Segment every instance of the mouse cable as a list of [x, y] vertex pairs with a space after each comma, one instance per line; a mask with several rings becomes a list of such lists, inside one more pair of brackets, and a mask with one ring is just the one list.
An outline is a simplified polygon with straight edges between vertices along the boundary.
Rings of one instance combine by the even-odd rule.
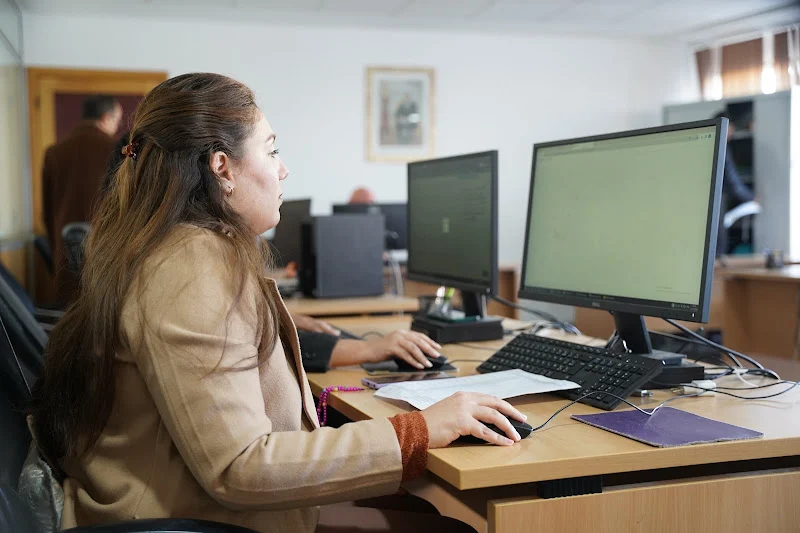
[[[787, 393], [796, 387], [800, 382], [782, 381], [782, 383], [792, 383], [791, 386], [777, 393], [763, 396], [751, 397], [742, 396], [721, 390], [705, 388], [690, 384], [682, 384], [682, 386], [701, 390], [701, 392], [694, 394], [682, 394], [666, 400], [662, 402], [650, 411], [641, 408], [618, 396], [608, 393], [601, 393], [608, 396], [612, 396], [618, 399], [637, 410], [649, 416], [653, 416], [659, 409], [668, 403], [681, 398], [696, 397], [707, 392], [713, 392], [730, 396], [738, 399], [747, 400], [760, 400], [772, 398]], [[539, 430], [543, 428], [552, 421], [555, 417], [568, 408], [586, 398], [594, 394], [600, 394], [600, 391], [592, 391], [572, 401], [559, 409], [549, 418], [543, 423], [531, 430], [531, 433]], [[779, 385], [781, 383], [776, 383], [767, 386]]]
[[531, 432], [537, 431], [543, 428], [552, 421], [555, 417], [568, 408], [586, 398], [596, 394], [604, 394], [618, 399], [637, 410], [648, 416], [653, 416], [660, 408], [669, 403], [678, 399], [690, 397], [696, 397], [703, 393], [691, 394], [686, 394], [673, 397], [663, 401], [650, 411], [641, 408], [631, 403], [626, 399], [607, 392], [597, 391], [591, 391], [572, 401], [559, 409], [542, 424], [532, 429]]

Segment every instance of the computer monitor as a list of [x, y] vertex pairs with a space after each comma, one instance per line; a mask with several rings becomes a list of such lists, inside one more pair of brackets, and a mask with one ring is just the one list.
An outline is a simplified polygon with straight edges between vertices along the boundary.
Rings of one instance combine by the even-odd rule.
[[412, 280], [432, 283], [460, 289], [465, 313], [469, 316], [485, 316], [486, 295], [496, 293], [497, 277], [497, 150], [480, 153], [409, 163], [407, 171], [408, 201], [408, 250], [407, 277]]
[[407, 204], [403, 203], [381, 203], [379, 204], [337, 204], [333, 205], [333, 214], [356, 214], [360, 213], [373, 214], [383, 214], [385, 219], [386, 241], [386, 250], [407, 250]]
[[633, 353], [651, 354], [652, 349], [642, 315], [698, 322], [708, 322], [728, 120], [716, 119], [534, 145], [520, 298], [612, 311], [619, 335]]
[[280, 208], [281, 217], [279, 223], [275, 229], [275, 233], [271, 243], [277, 267], [285, 267], [291, 262], [299, 263], [301, 255], [301, 248], [302, 222], [310, 216], [311, 206], [311, 199], [301, 199], [297, 200], [288, 200], [283, 202]]

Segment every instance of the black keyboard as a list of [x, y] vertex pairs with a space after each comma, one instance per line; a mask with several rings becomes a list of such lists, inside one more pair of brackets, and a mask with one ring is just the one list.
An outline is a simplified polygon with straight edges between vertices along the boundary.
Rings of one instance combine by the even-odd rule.
[[591, 396], [579, 401], [605, 410], [613, 410], [621, 401], [661, 372], [662, 363], [657, 360], [631, 354], [614, 354], [603, 348], [598, 348], [527, 334], [520, 334], [479, 366], [477, 370], [482, 373], [518, 369], [555, 379], [569, 380], [579, 384], [582, 388], [553, 392], [573, 401], [590, 392], [596, 392]]

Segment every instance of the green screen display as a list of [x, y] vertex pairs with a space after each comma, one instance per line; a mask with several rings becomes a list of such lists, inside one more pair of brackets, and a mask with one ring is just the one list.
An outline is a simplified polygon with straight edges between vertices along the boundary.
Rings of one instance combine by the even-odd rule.
[[698, 305], [700, 297], [715, 144], [715, 126], [540, 148], [536, 152], [525, 283], [527, 287]]

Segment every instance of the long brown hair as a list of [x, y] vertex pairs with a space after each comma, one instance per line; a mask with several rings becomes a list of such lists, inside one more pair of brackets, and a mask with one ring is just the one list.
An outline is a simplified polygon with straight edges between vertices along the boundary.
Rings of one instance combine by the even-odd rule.
[[[79, 295], [53, 330], [46, 348], [43, 375], [35, 387], [32, 412], [39, 444], [50, 459], [81, 456], [93, 447], [109, 418], [115, 394], [114, 358], [121, 345], [120, 319], [125, 297], [142, 264], [178, 224], [185, 223], [225, 234], [226, 259], [237, 277], [237, 286], [244, 288], [250, 279], [256, 280], [265, 297], [257, 298], [258, 316], [264, 328], [256, 364], [273, 351], [279, 335], [275, 302], [266, 296], [265, 250], [258, 246], [255, 233], [228, 205], [218, 178], [210, 169], [210, 156], [220, 150], [236, 161], [242, 157], [244, 141], [253, 134], [258, 114], [252, 90], [232, 79], [216, 74], [186, 74], [165, 81], [152, 90], [138, 105], [129, 136], [137, 157], [128, 157], [119, 167], [113, 181], [97, 207], [87, 245]], [[242, 295], [241, 288], [233, 306]]]

